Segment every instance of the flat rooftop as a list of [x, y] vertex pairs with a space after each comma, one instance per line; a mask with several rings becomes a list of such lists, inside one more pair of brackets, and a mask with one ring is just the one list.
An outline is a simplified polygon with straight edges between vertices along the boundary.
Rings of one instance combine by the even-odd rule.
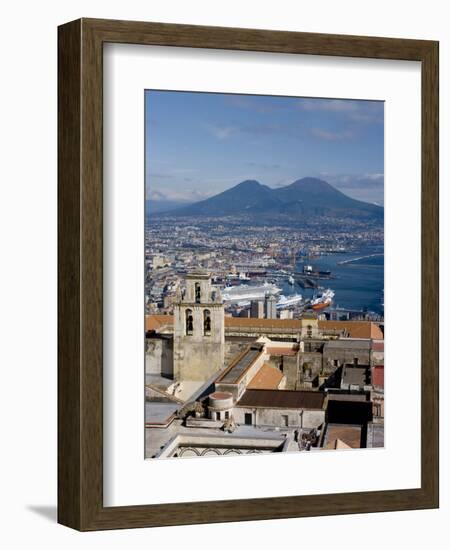
[[284, 390], [250, 389], [247, 389], [236, 405], [237, 407], [276, 408], [299, 409], [322, 409], [324, 404], [325, 396], [324, 392], [308, 391]]
[[298, 353], [299, 349], [299, 347], [298, 346], [292, 347], [280, 347], [272, 346], [268, 345], [266, 350], [269, 355], [278, 356], [294, 356]]
[[368, 384], [370, 380], [368, 377], [367, 369], [363, 367], [351, 367], [345, 366], [343, 372], [342, 380], [344, 384], [355, 385], [360, 386], [364, 386]]
[[350, 339], [344, 338], [346, 339], [333, 340], [325, 342], [324, 351], [327, 351], [331, 349], [358, 349], [371, 350], [371, 341], [367, 339]]
[[287, 448], [287, 439], [279, 435], [270, 438], [268, 437], [244, 438], [234, 435], [228, 434], [214, 435], [216, 434], [206, 435], [193, 432], [189, 434], [178, 434], [167, 442], [161, 450], [157, 453], [155, 458], [185, 457], [229, 455], [253, 454], [255, 452], [263, 452], [267, 453], [278, 452], [284, 452]]
[[161, 425], [165, 425], [170, 422], [173, 418], [177, 410], [182, 406], [176, 403], [165, 402], [145, 401], [145, 424]]
[[348, 391], [344, 390], [340, 390], [335, 393], [331, 391], [327, 392], [328, 396], [328, 401], [343, 401], [362, 402], [366, 402], [370, 400], [370, 396], [369, 392], [364, 392], [362, 393], [358, 391], [357, 393], [353, 392], [349, 393]]

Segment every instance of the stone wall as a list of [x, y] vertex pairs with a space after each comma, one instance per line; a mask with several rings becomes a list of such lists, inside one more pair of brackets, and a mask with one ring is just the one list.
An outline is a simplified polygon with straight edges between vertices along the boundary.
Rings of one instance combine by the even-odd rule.
[[168, 337], [161, 335], [146, 338], [145, 365], [145, 370], [146, 374], [162, 375], [171, 378], [173, 377], [173, 341], [172, 337]]
[[309, 410], [293, 409], [269, 408], [235, 407], [233, 410], [233, 417], [236, 423], [241, 424], [245, 424], [245, 414], [252, 414], [252, 425], [259, 427], [278, 427], [282, 430], [284, 428], [300, 428], [309, 429], [316, 428], [322, 424], [325, 420], [325, 411], [321, 409], [319, 410]]
[[224, 360], [226, 366], [230, 365], [232, 360], [246, 348], [250, 344], [255, 341], [254, 339], [248, 338], [227, 338], [225, 341], [225, 351]]
[[325, 370], [329, 370], [331, 372], [339, 366], [346, 364], [354, 364], [355, 357], [358, 361], [358, 364], [363, 365], [370, 365], [371, 354], [370, 349], [362, 346], [361, 348], [347, 347], [349, 348], [341, 347], [334, 347], [325, 345], [323, 353], [323, 366]]
[[298, 358], [298, 354], [295, 356], [282, 356], [282, 363], [279, 367], [286, 379], [285, 389], [289, 389], [293, 390], [297, 388], [298, 375], [299, 369]]
[[299, 362], [300, 370], [310, 369], [311, 373], [314, 377], [318, 375], [322, 369], [322, 354], [317, 352], [313, 352], [309, 353], [308, 352], [299, 353]]

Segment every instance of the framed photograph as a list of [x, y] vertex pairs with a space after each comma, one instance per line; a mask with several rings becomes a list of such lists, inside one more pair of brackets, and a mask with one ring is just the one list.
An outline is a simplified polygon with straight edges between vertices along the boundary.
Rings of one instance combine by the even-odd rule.
[[81, 19], [59, 27], [58, 91], [59, 181], [58, 520], [81, 531], [432, 508], [438, 506], [438, 42], [89, 19]]

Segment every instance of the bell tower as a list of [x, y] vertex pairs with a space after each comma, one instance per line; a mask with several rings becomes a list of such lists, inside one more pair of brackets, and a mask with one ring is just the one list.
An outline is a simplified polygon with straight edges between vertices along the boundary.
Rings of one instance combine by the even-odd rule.
[[224, 308], [219, 290], [211, 286], [210, 275], [205, 271], [198, 269], [186, 275], [185, 289], [179, 296], [174, 308], [174, 378], [179, 381], [187, 380], [196, 381], [205, 381], [224, 366]]

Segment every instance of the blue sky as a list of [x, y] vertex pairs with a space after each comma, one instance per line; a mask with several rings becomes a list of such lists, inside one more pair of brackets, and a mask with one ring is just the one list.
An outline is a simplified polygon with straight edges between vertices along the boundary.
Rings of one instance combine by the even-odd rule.
[[384, 192], [384, 102], [369, 101], [179, 92], [149, 90], [145, 92], [146, 170], [146, 196], [154, 200], [196, 201], [229, 188], [246, 179], [254, 179], [271, 187], [280, 187], [306, 176], [320, 177], [354, 198], [383, 204]]

